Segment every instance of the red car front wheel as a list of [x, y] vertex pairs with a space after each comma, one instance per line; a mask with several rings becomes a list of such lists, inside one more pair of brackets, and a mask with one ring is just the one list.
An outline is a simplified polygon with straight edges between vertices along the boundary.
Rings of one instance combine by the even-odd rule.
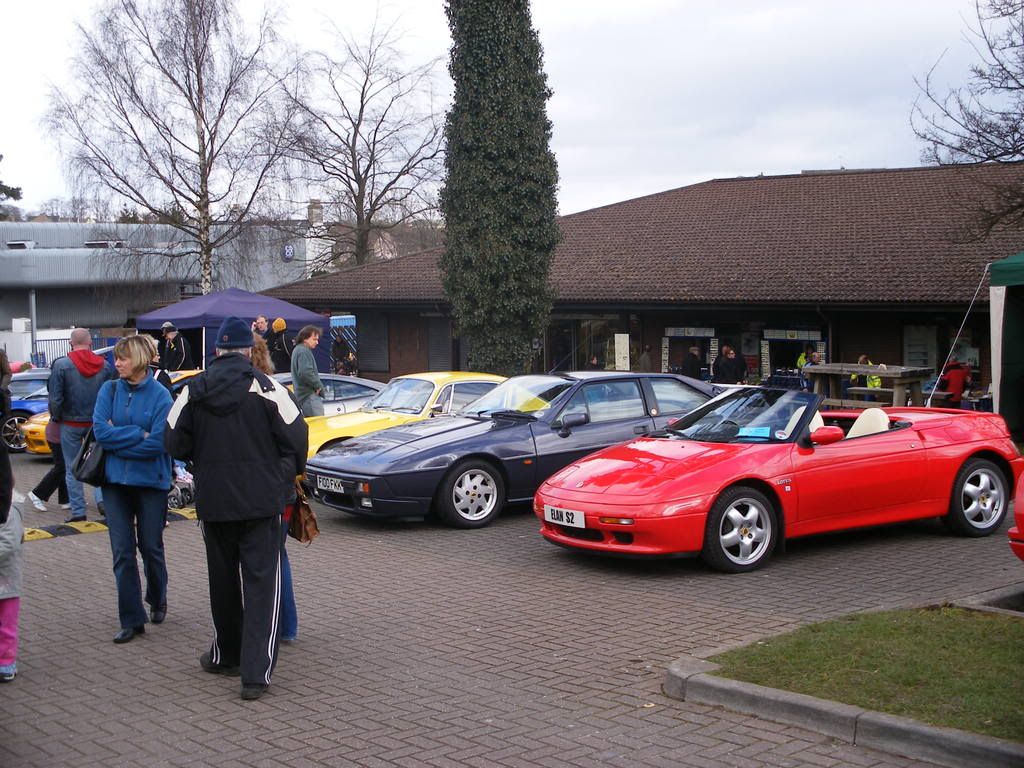
[[778, 531], [774, 504], [761, 492], [750, 487], [738, 486], [727, 490], [718, 498], [708, 515], [701, 558], [710, 566], [720, 571], [736, 573], [754, 570], [762, 565], [770, 556], [775, 547]]

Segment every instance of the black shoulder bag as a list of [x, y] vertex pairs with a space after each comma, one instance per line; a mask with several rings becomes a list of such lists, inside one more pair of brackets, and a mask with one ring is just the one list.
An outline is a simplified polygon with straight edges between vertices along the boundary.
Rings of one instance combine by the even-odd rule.
[[95, 437], [93, 429], [90, 429], [85, 438], [72, 464], [72, 475], [81, 482], [97, 487], [102, 485], [105, 481], [105, 459], [104, 450]]

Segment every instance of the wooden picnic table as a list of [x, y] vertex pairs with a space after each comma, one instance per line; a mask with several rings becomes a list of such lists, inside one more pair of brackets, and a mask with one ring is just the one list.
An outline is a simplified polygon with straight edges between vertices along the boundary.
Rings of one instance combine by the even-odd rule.
[[[877, 388], [852, 386], [847, 388], [846, 393], [856, 399], [869, 400], [876, 400], [880, 398], [888, 404], [894, 400], [894, 389], [882, 387]], [[930, 399], [932, 404], [936, 407], [948, 407], [952, 395], [950, 391], [936, 390], [925, 397], [925, 403]]]
[[[935, 375], [931, 368], [919, 367], [866, 365], [837, 363], [804, 366], [803, 375], [813, 382], [813, 391], [824, 396], [823, 407], [861, 408], [891, 405], [906, 405], [909, 396], [911, 404], [919, 407], [924, 405], [925, 400], [922, 390], [923, 383]], [[855, 376], [876, 376], [882, 380], [883, 388], [848, 388], [856, 394], [870, 393], [876, 397], [875, 401], [843, 399], [843, 384]]]

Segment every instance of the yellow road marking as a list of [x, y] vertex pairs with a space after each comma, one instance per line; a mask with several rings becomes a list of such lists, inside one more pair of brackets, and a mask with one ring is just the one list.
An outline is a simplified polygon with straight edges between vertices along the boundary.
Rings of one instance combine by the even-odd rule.
[[91, 521], [86, 521], [82, 522], [63, 523], [66, 527], [73, 528], [81, 533], [90, 533], [103, 532], [107, 531], [107, 526], [103, 524]]

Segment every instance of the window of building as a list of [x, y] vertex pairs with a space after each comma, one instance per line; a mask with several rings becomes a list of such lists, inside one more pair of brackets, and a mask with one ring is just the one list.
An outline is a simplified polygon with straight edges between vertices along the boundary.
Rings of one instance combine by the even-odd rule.
[[390, 368], [388, 344], [389, 338], [387, 316], [380, 314], [359, 315], [357, 326], [357, 332], [359, 355], [359, 366], [361, 371], [387, 372]]
[[937, 363], [937, 329], [935, 325], [913, 326], [904, 326], [903, 343], [903, 364], [907, 366], [936, 368]]
[[427, 319], [428, 349], [428, 371], [447, 371], [452, 369], [452, 358], [451, 323], [448, 318], [436, 317], [431, 317]]

